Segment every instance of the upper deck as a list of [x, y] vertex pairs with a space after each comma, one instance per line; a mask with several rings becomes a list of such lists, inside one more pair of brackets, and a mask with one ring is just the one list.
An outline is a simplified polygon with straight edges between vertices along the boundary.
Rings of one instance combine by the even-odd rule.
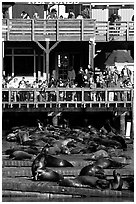
[[3, 19], [2, 22], [2, 37], [4, 41], [90, 41], [91, 38], [97, 42], [104, 42], [112, 40], [117, 41], [134, 41], [134, 22], [132, 21], [122, 21], [115, 23], [112, 25], [109, 24], [109, 21], [96, 21], [92, 19], [58, 19], [54, 20], [40, 19], [36, 20], [32, 19], [26, 20], [28, 19]]

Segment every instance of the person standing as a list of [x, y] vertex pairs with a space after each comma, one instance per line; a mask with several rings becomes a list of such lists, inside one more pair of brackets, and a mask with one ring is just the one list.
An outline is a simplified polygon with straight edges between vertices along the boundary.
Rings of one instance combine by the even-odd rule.
[[72, 67], [74, 66], [70, 66], [69, 70], [68, 71], [68, 79], [71, 81], [69, 82], [74, 81], [75, 81], [75, 77], [76, 77], [74, 68]]
[[84, 72], [83, 67], [80, 67], [79, 71], [77, 75], [77, 82], [79, 87], [83, 87], [84, 83], [83, 82]]

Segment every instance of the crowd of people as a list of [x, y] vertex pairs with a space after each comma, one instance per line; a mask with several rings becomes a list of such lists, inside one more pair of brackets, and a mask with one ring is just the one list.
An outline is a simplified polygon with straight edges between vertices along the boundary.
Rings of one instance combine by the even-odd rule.
[[[133, 88], [133, 84], [131, 80], [132, 78], [132, 74], [130, 70], [128, 69], [126, 65], [125, 65], [121, 72], [119, 73], [117, 68], [115, 65], [114, 70], [112, 70], [107, 68], [107, 69], [104, 73], [100, 72], [99, 75], [94, 75], [92, 71], [92, 70], [86, 68], [85, 70], [81, 66], [79, 70], [76, 77], [76, 75], [73, 69], [70, 69], [71, 73], [68, 74], [68, 78], [66, 80], [62, 80], [60, 77], [57, 81], [52, 76], [49, 81], [45, 80], [35, 80], [31, 83], [24, 77], [20, 80], [16, 77], [12, 78], [8, 80], [4, 77], [3, 76], [2, 87], [5, 88], [15, 88], [23, 90], [23, 89], [28, 91], [13, 91], [12, 94], [13, 101], [29, 101], [31, 97], [34, 98], [34, 95], [33, 95], [31, 90], [36, 89], [37, 89], [36, 93], [38, 102], [39, 101], [55, 101], [56, 99], [56, 94], [55, 90], [51, 91], [47, 91], [50, 90], [47, 88], [73, 88], [73, 90], [73, 91], [65, 93], [63, 90], [59, 92], [59, 100], [63, 102], [66, 97], [67, 101], [69, 101], [73, 100], [74, 101], [80, 101], [81, 99], [81, 93], [75, 90], [74, 89], [74, 88], [78, 87], [83, 88], [93, 89], [94, 92], [90, 92], [86, 93], [85, 98], [86, 96], [86, 100], [96, 100], [101, 101], [99, 100], [104, 100], [104, 91], [97, 91], [98, 89], [96, 88], [102, 88], [100, 89], [104, 90], [104, 88], [113, 88], [113, 91], [114, 91], [114, 88]], [[111, 91], [112, 98], [116, 98], [116, 93]], [[6, 98], [3, 100], [7, 100], [7, 95], [2, 96]], [[88, 98], [88, 93], [89, 93], [89, 97]]]
[[39, 88], [42, 90], [49, 88], [62, 87], [69, 88], [82, 87], [94, 89], [95, 88], [111, 88], [115, 87], [120, 88], [128, 87], [132, 88], [133, 87], [132, 76], [132, 72], [127, 68], [126, 64], [120, 73], [119, 72], [116, 66], [114, 66], [114, 71], [109, 68], [108, 68], [103, 72], [99, 72], [99, 74], [94, 74], [94, 73], [91, 69], [87, 68], [83, 69], [81, 66], [77, 74], [75, 74], [75, 71], [72, 67], [72, 69], [68, 71], [68, 78], [64, 80], [61, 77], [57, 80], [53, 78], [53, 76], [52, 75], [49, 81], [45, 80], [35, 80], [31, 83], [23, 77], [20, 81], [17, 77], [15, 77], [8, 79], [4, 76], [2, 82], [2, 87], [5, 88], [21, 88], [19, 89], [28, 88]]

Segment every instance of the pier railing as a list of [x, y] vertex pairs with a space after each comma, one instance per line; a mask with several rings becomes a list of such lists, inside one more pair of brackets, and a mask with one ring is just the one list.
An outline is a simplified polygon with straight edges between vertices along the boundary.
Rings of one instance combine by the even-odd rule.
[[31, 105], [35, 108], [42, 106], [46, 108], [47, 107], [51, 108], [55, 107], [56, 108], [62, 107], [66, 108], [75, 107], [75, 108], [82, 107], [87, 107], [91, 108], [96, 107], [102, 108], [101, 107], [106, 108], [111, 106], [116, 107], [132, 107], [133, 99], [133, 89], [127, 88], [114, 88], [116, 89], [110, 88], [103, 89], [97, 88], [98, 89], [80, 88], [47, 88], [47, 89], [43, 91], [39, 89], [22, 89], [8, 88], [10, 89], [3, 88], [2, 93], [2, 102], [3, 108], [13, 108], [13, 106], [20, 108], [25, 105], [28, 109]]
[[54, 41], [89, 41], [91, 37], [92, 38], [95, 38], [96, 41], [105, 41], [114, 40], [112, 39], [119, 41], [121, 40], [126, 41], [134, 41], [134, 24], [133, 20], [128, 22], [124, 21], [117, 22], [112, 25], [110, 25], [108, 21], [97, 21], [93, 19], [52, 19], [54, 20], [40, 19], [36, 20], [32, 19], [3, 19], [2, 22], [2, 36], [4, 40], [15, 41], [15, 40], [20, 41], [43, 41], [47, 40]]

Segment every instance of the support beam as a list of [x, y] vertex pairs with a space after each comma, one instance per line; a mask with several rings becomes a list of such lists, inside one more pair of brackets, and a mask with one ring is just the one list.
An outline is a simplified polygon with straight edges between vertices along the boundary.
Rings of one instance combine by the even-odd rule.
[[38, 46], [46, 53], [47, 51], [45, 47], [40, 43], [37, 41], [35, 41]]
[[46, 67], [45, 62], [46, 58], [45, 57], [45, 52], [43, 52], [43, 80], [46, 80], [46, 74], [45, 65]]
[[125, 135], [125, 118], [126, 112], [124, 112], [124, 113], [120, 115], [120, 134]]
[[94, 69], [94, 62], [95, 48], [95, 39], [90, 39], [89, 44], [89, 65], [92, 69], [93, 71]]
[[38, 51], [38, 80], [42, 79], [41, 78], [41, 58], [40, 51]]
[[46, 73], [45, 75], [45, 70], [43, 66], [43, 78], [44, 76], [44, 79], [46, 74], [46, 78], [49, 82], [49, 55], [52, 50], [55, 49], [55, 46], [56, 48], [59, 43], [60, 42], [56, 42], [50, 49], [49, 46], [49, 41], [46, 41], [46, 49], [40, 42], [36, 41], [35, 41], [38, 46], [42, 49], [45, 54], [46, 52]]
[[34, 80], [36, 80], [36, 53], [34, 49], [34, 70], [33, 77], [34, 75]]
[[50, 53], [56, 46], [57, 48], [57, 46], [60, 42], [61, 41], [57, 41], [49, 50], [50, 50]]
[[14, 49], [12, 47], [12, 76], [14, 76]]
[[50, 54], [49, 49], [49, 41], [46, 41], [46, 78], [48, 82], [49, 80], [49, 52]]

